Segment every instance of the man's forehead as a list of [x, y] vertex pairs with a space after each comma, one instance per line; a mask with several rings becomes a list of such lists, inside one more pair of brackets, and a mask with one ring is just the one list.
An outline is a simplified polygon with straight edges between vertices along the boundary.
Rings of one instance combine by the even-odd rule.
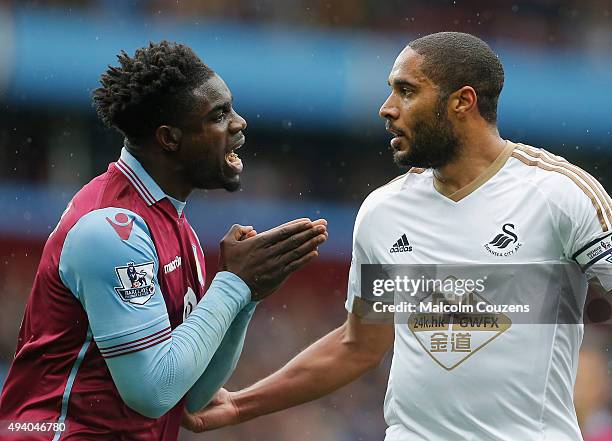
[[201, 100], [203, 105], [209, 109], [226, 102], [231, 101], [231, 93], [223, 80], [217, 75], [215, 75], [194, 90], [194, 95]]
[[421, 72], [421, 66], [423, 59], [422, 55], [419, 54], [408, 46], [397, 56], [389, 76], [389, 81], [392, 85], [393, 81], [406, 80], [415, 83], [425, 83], [429, 82], [426, 76]]

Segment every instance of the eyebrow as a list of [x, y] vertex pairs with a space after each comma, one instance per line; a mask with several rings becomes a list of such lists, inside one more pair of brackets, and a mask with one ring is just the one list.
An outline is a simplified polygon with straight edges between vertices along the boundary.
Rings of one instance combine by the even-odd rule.
[[227, 110], [232, 106], [233, 100], [233, 96], [231, 96], [229, 101], [226, 101], [219, 104], [213, 107], [207, 114], [211, 114], [217, 111], [222, 110]]
[[388, 80], [387, 82], [389, 86], [396, 87], [406, 87], [414, 89], [417, 89], [418, 87], [417, 85], [405, 79], [394, 79], [392, 83]]

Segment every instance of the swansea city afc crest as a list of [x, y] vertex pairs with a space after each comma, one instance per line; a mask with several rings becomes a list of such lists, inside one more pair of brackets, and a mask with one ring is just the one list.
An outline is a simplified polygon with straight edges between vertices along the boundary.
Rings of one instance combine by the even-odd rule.
[[140, 264], [136, 264], [130, 261], [126, 266], [115, 267], [115, 271], [122, 286], [114, 288], [122, 300], [126, 302], [141, 305], [146, 303], [155, 293], [155, 287], [153, 282], [154, 274], [154, 262], [148, 262]]

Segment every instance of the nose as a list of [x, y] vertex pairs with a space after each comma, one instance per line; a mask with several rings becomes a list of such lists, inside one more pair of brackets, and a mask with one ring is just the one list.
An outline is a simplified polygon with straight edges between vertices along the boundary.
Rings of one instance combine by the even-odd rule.
[[234, 133], [236, 133], [247, 128], [247, 123], [245, 119], [240, 115], [236, 112], [234, 110], [234, 116], [230, 125], [230, 130]]
[[382, 105], [379, 111], [379, 117], [383, 118], [395, 120], [399, 118], [399, 111], [398, 107], [394, 104], [393, 99], [393, 94], [390, 94], [386, 101]]

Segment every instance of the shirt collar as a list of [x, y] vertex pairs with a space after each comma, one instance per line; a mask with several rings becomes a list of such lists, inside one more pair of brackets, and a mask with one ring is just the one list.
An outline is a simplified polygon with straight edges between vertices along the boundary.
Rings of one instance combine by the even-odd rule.
[[123, 146], [119, 160], [115, 164], [120, 171], [125, 175], [148, 205], [152, 205], [167, 196], [159, 186], [146, 171], [135, 157]]
[[186, 202], [181, 201], [170, 196], [166, 195], [166, 197], [174, 206], [177, 211], [178, 215], [181, 216], [184, 209], [186, 205]]

